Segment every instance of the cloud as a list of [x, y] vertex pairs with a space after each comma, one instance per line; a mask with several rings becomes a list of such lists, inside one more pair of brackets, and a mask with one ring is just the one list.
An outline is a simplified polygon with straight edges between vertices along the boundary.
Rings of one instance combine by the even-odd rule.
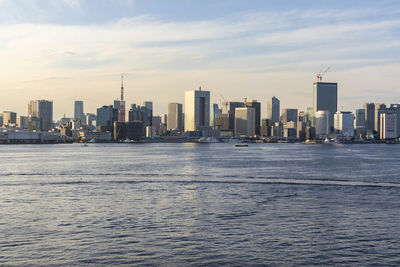
[[[285, 12], [263, 11], [234, 14], [207, 20], [181, 21], [167, 20], [150, 14], [120, 19], [100, 24], [78, 25], [66, 25], [43, 23], [14, 23], [0, 24], [0, 57], [6, 66], [0, 73], [0, 93], [3, 97], [10, 88], [15, 88], [0, 104], [6, 103], [13, 94], [16, 99], [19, 91], [30, 92], [29, 98], [38, 98], [34, 93], [36, 87], [42, 98], [52, 97], [59, 103], [63, 102], [60, 92], [68, 92], [70, 98], [81, 94], [89, 99], [94, 94], [99, 96], [93, 106], [104, 104], [113, 95], [110, 90], [121, 72], [127, 73], [128, 81], [135, 82], [135, 90], [138, 100], [147, 92], [154, 92], [161, 101], [174, 101], [173, 97], [179, 97], [179, 91], [197, 87], [203, 84], [237, 98], [248, 97], [266, 98], [269, 93], [262, 94], [267, 88], [271, 93], [288, 92], [300, 88], [298, 94], [307, 95], [306, 83], [312, 83], [315, 74], [320, 68], [331, 66], [334, 72], [327, 77], [347, 77], [345, 73], [352, 73], [363, 86], [367, 86], [362, 77], [366, 75], [371, 82], [372, 75], [380, 76], [383, 72], [382, 66], [388, 72], [391, 68], [398, 70], [400, 59], [400, 20], [386, 15], [369, 17], [364, 13], [371, 14], [371, 10], [349, 10], [337, 16], [334, 10], [290, 10]], [[82, 9], [82, 1], [64, 1], [72, 9]], [[358, 92], [356, 83], [346, 78], [345, 83], [353, 85], [349, 92]], [[283, 79], [283, 86], [291, 90], [276, 90]], [[134, 5], [134, 1], [120, 1], [114, 3]], [[68, 80], [57, 79], [52, 80], [45, 77], [69, 77]], [[286, 102], [296, 106], [288, 98], [282, 97]], [[391, 76], [388, 80], [393, 83], [395, 77]], [[162, 95], [168, 89], [171, 95]], [[302, 104], [308, 100], [300, 97]], [[374, 78], [372, 84], [378, 85]], [[307, 72], [307, 78], [301, 78]], [[360, 71], [360, 76], [354, 70]]]

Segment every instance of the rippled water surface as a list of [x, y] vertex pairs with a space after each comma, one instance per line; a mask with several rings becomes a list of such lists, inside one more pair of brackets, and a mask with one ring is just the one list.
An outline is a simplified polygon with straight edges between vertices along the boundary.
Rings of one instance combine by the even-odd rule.
[[346, 145], [252, 144], [248, 147], [236, 148], [230, 144], [93, 144], [86, 147], [76, 144], [56, 145], [0, 145], [0, 265], [207, 265], [352, 265], [400, 265], [400, 145]]

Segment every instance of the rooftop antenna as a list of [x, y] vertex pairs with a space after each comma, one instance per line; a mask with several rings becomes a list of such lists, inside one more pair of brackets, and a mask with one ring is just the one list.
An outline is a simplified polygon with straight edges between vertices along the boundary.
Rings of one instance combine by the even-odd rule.
[[199, 91], [201, 91], [202, 87], [201, 89], [201, 85], [199, 88]]
[[124, 96], [123, 98], [124, 93], [123, 80], [123, 73], [121, 76], [121, 101], [124, 100]]

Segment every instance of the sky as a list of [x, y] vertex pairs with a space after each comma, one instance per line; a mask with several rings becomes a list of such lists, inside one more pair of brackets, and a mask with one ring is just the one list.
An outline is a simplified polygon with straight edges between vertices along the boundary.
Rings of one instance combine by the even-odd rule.
[[0, 111], [14, 111], [21, 115], [27, 115], [28, 101], [36, 99], [46, 99], [54, 101], [54, 119], [73, 115], [73, 100], [84, 100], [86, 112], [94, 113], [99, 106], [112, 104], [120, 95], [120, 77], [123, 72], [125, 83], [125, 98], [128, 107], [131, 103], [141, 104], [147, 100], [154, 101], [154, 114], [166, 113], [168, 102], [184, 102], [184, 91], [197, 89], [200, 85], [204, 90], [211, 90], [211, 102], [219, 104], [225, 100], [240, 101], [245, 98], [259, 100], [262, 104], [262, 117], [266, 117], [266, 100], [274, 95], [281, 100], [281, 108], [296, 108], [303, 110], [312, 105], [312, 85], [316, 80], [317, 73], [329, 68], [323, 77], [323, 81], [338, 82], [338, 109], [354, 111], [366, 102], [400, 103], [400, 1], [339, 0], [309, 1], [206, 0], [202, 1], [183, 0], [0, 0]]

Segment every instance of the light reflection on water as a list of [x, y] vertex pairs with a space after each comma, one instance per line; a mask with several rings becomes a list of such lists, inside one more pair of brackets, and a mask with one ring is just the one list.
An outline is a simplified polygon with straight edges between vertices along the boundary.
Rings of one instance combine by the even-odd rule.
[[202, 265], [251, 265], [260, 264], [283, 265], [368, 265], [400, 265], [400, 235], [400, 183], [398, 173], [400, 151], [397, 146], [362, 145], [324, 146], [293, 144], [255, 144], [245, 148], [236, 148], [229, 144], [146, 144], [142, 145], [122, 144], [96, 144], [85, 147], [73, 145], [20, 145], [0, 147], [0, 264], [23, 265], [131, 265], [135, 264]]

